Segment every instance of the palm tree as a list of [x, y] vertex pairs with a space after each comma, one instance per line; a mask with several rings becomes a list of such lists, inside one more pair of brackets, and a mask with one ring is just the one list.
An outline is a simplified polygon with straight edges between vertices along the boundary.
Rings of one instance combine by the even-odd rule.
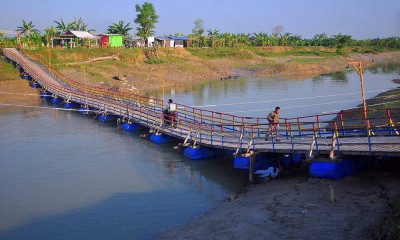
[[18, 27], [17, 26], [17, 31], [19, 31], [27, 37], [28, 37], [28, 41], [30, 41], [31, 34], [36, 32], [40, 32], [39, 30], [35, 29], [34, 30], [35, 24], [34, 26], [31, 20], [28, 24], [25, 20], [22, 20], [23, 25]]
[[87, 27], [88, 29], [88, 25], [87, 25], [84, 23], [83, 23], [81, 28], [80, 29], [81, 31], [94, 32], [97, 30], [93, 29], [89, 29], [88, 31]]
[[58, 34], [58, 33], [57, 29], [53, 26], [49, 27], [44, 29], [45, 33], [45, 37], [47, 45], [49, 45], [50, 42], [52, 38], [57, 36]]
[[56, 21], [53, 22], [57, 24], [56, 28], [62, 33], [64, 33], [71, 29], [74, 29], [75, 23], [76, 25], [75, 21], [67, 24], [66, 25], [63, 20], [62, 18], [60, 22]]
[[81, 31], [82, 29], [81, 30], [83, 23], [84, 25], [82, 18], [79, 18], [78, 22], [77, 20], [76, 22], [76, 18], [73, 23], [74, 23], [73, 26], [72, 30]]
[[107, 32], [111, 34], [118, 34], [124, 36], [125, 36], [129, 35], [129, 31], [133, 29], [134, 28], [129, 27], [130, 23], [129, 21], [126, 25], [124, 22], [125, 21], [120, 20], [117, 24], [113, 22], [111, 26], [108, 26]]

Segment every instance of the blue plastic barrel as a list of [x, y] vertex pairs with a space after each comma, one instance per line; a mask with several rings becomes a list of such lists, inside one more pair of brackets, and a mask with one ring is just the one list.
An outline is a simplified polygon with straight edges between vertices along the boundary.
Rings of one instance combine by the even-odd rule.
[[224, 153], [223, 151], [218, 149], [214, 149], [203, 147], [187, 147], [184, 151], [184, 156], [185, 156], [193, 160], [199, 160], [203, 159], [219, 157], [224, 155]]
[[[278, 167], [278, 163], [277, 163], [276, 159], [274, 159], [273, 155], [257, 155], [255, 159], [254, 166], [254, 171], [261, 170], [265, 170], [269, 168], [270, 167]], [[250, 157], [242, 156], [234, 159], [234, 168], [238, 170], [247, 170], [248, 172], [250, 165]]]
[[159, 134], [160, 135], [154, 134], [153, 133], [150, 137], [150, 141], [154, 142], [152, 143], [160, 144], [174, 141], [174, 138], [171, 137], [167, 135], [163, 135]]
[[289, 166], [292, 160], [292, 156], [289, 154], [285, 154], [282, 160], [282, 164], [285, 166]]
[[91, 113], [92, 113], [91, 109], [89, 108], [82, 107], [79, 109], [79, 113], [86, 115], [90, 114]]
[[26, 80], [30, 80], [28, 81], [32, 80], [32, 77], [31, 76], [27, 74], [23, 74], [22, 76], [21, 74], [21, 78]]
[[126, 122], [121, 125], [121, 129], [125, 131], [130, 132], [142, 129], [142, 126], [138, 124], [134, 123], [128, 123]]
[[343, 178], [345, 175], [345, 168], [343, 162], [312, 162], [309, 169], [310, 171], [310, 175], [313, 177], [328, 179], [332, 179], [337, 180]]
[[52, 103], [56, 105], [60, 104], [65, 100], [62, 98], [56, 97], [52, 99], [51, 98]]
[[34, 82], [30, 82], [30, 85], [32, 88], [39, 89], [43, 87], [38, 83]]
[[49, 100], [53, 98], [51, 93], [50, 93], [46, 91], [40, 91], [39, 94], [40, 98], [47, 100]]
[[344, 171], [346, 176], [352, 176], [356, 174], [360, 170], [355, 161], [353, 160], [343, 159], [342, 162], [344, 167]]
[[118, 118], [118, 116], [114, 115], [102, 115], [104, 114], [98, 116], [98, 120], [99, 120], [103, 122], [112, 122], [117, 120]]
[[64, 103], [64, 108], [69, 109], [75, 109], [79, 107], [79, 104], [72, 102], [68, 103]]
[[292, 155], [292, 159], [295, 164], [299, 163], [300, 161], [301, 163], [302, 158], [302, 154], [300, 153], [295, 153]]

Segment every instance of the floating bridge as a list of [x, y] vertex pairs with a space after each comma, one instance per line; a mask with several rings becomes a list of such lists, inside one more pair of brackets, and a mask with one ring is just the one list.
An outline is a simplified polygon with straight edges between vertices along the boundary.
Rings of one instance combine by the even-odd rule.
[[113, 91], [108, 89], [90, 86], [72, 80], [65, 76], [50, 65], [42, 65], [32, 53], [24, 53], [12, 48], [3, 49], [3, 54], [10, 62], [19, 67], [24, 74], [30, 76], [32, 82], [54, 98], [61, 98], [67, 103], [74, 103], [87, 109], [93, 109], [104, 116], [117, 116], [124, 121], [148, 128], [154, 135], [182, 141], [182, 146], [195, 148], [201, 146], [213, 149], [232, 150], [236, 155], [248, 153], [271, 153], [292, 154], [296, 153], [305, 154], [308, 159], [314, 159], [319, 156], [326, 156], [333, 159], [343, 156], [359, 155], [400, 157], [400, 108], [369, 110], [365, 119], [363, 110], [343, 111], [337, 113], [316, 115], [293, 118], [283, 118], [280, 123], [280, 142], [274, 136], [268, 141], [264, 140], [268, 127], [267, 118], [245, 117], [178, 104], [178, 115], [174, 128], [163, 122], [163, 112], [164, 100], [137, 95], [124, 91]]

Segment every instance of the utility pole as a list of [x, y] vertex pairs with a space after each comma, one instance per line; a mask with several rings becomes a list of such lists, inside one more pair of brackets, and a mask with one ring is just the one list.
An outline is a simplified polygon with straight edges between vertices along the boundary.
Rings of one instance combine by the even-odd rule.
[[363, 105], [363, 114], [365, 122], [367, 129], [367, 134], [369, 135], [370, 133], [369, 128], [369, 121], [367, 118], [367, 112], [365, 96], [364, 86], [363, 73], [362, 66], [362, 62], [358, 61], [354, 61], [352, 62], [348, 62], [349, 66], [351, 63], [358, 73], [360, 77], [361, 85], [361, 89]]

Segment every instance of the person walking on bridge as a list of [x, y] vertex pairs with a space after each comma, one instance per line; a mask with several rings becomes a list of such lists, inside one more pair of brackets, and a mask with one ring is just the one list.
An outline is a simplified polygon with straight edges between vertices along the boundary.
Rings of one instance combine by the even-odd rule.
[[163, 111], [164, 115], [164, 122], [171, 125], [171, 126], [175, 126], [176, 125], [177, 111], [177, 107], [175, 103], [174, 104], [172, 99], [169, 99], [168, 104], [164, 109]]
[[276, 132], [276, 140], [279, 141], [280, 141], [279, 134], [279, 125], [280, 111], [280, 107], [276, 107], [274, 111], [270, 112], [267, 117], [267, 119], [269, 123], [269, 127], [266, 134], [265, 139], [267, 141], [270, 134], [272, 135], [272, 138], [274, 138], [274, 132]]

